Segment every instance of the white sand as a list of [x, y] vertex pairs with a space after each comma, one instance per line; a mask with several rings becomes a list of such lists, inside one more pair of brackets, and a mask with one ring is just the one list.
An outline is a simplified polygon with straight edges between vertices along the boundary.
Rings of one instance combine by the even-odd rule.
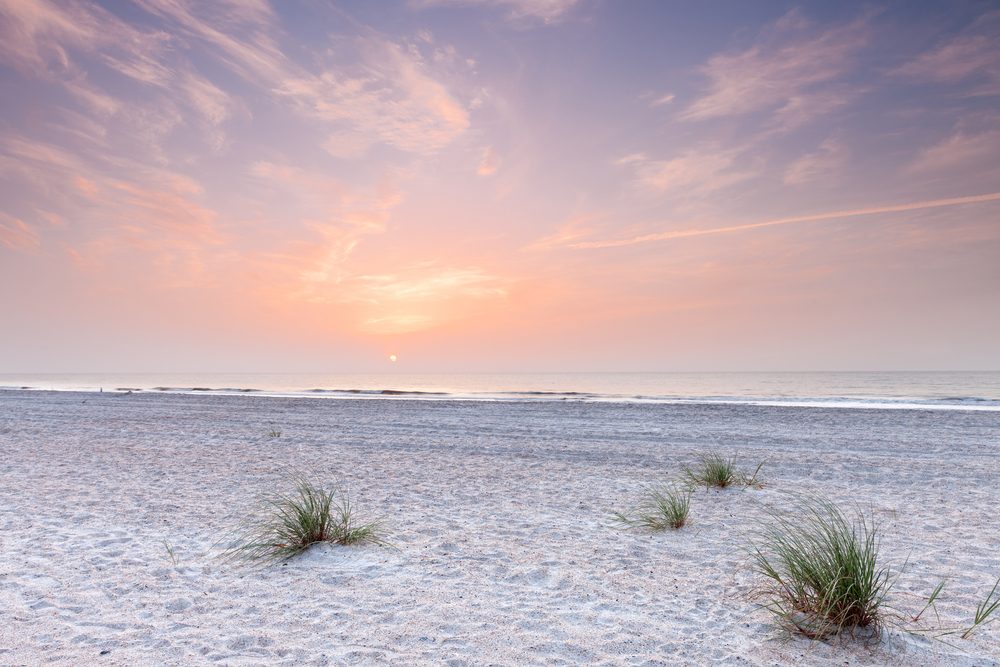
[[[326, 664], [571, 665], [1000, 665], [1000, 622], [984, 627], [970, 640], [929, 641], [893, 629], [880, 646], [788, 640], [747, 596], [756, 581], [747, 566], [745, 534], [768, 505], [786, 503], [788, 491], [813, 492], [873, 506], [884, 521], [884, 553], [894, 564], [910, 558], [890, 602], [911, 613], [942, 576], [950, 579], [937, 610], [943, 626], [967, 625], [976, 604], [1000, 574], [1000, 415], [784, 408], [308, 400], [249, 397], [84, 394], [0, 391], [0, 665], [322, 665]], [[214, 558], [212, 543], [260, 493], [282, 487], [283, 468], [314, 471], [317, 479], [347, 483], [359, 509], [387, 515], [394, 547], [317, 548], [284, 566], [258, 571], [239, 570]], [[764, 490], [696, 493], [690, 528], [660, 534], [624, 533], [608, 526], [608, 510], [629, 506], [645, 483], [666, 479], [698, 453], [713, 448], [739, 452], [747, 465], [766, 458]]]

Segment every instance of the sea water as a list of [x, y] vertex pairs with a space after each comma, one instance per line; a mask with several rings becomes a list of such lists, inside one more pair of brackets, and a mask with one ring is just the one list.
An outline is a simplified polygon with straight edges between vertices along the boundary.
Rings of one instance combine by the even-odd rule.
[[79, 374], [0, 374], [0, 389], [35, 390], [241, 394], [391, 400], [577, 401], [657, 403], [725, 403], [815, 407], [1000, 411], [1000, 372], [832, 372], [732, 373], [579, 373], [359, 374], [314, 373], [300, 374], [137, 373]]

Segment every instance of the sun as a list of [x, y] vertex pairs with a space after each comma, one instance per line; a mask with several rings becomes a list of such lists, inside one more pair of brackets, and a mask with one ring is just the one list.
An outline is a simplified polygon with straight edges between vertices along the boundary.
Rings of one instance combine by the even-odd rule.
[[394, 363], [396, 362], [398, 357], [397, 356], [396, 354], [390, 354], [388, 358], [390, 362]]

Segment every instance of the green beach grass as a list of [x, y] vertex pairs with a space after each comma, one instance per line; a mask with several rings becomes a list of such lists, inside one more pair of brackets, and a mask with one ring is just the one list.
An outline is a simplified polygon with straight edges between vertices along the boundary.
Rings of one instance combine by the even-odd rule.
[[644, 496], [637, 506], [630, 512], [613, 512], [614, 521], [619, 527], [647, 529], [657, 531], [682, 528], [687, 522], [690, 509], [690, 491], [669, 486], [647, 488]]
[[849, 517], [832, 503], [821, 498], [797, 496], [795, 511], [790, 513], [770, 512], [770, 520], [759, 528], [753, 539], [751, 554], [754, 567], [763, 582], [758, 592], [764, 607], [771, 611], [787, 630], [815, 639], [822, 639], [850, 630], [864, 629], [869, 635], [878, 635], [885, 623], [884, 603], [895, 579], [880, 558], [879, 526], [874, 518], [858, 509]]
[[304, 479], [297, 479], [293, 493], [270, 496], [266, 498], [259, 514], [249, 518], [235, 540], [235, 544], [224, 551], [222, 557], [231, 560], [252, 563], [267, 563], [287, 560], [301, 553], [314, 544], [327, 543], [341, 545], [368, 544], [387, 545], [381, 520], [359, 521], [347, 494], [333, 489], [321, 488]]

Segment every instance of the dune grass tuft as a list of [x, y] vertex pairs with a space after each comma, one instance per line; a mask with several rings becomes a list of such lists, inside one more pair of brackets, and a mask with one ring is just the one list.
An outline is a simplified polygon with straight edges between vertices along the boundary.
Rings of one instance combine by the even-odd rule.
[[764, 484], [757, 478], [764, 462], [759, 463], [752, 475], [748, 475], [738, 468], [735, 457], [725, 457], [716, 451], [701, 456], [698, 464], [695, 468], [685, 467], [682, 474], [683, 479], [689, 487], [705, 486], [711, 488], [725, 489], [735, 486], [760, 488]]
[[249, 519], [235, 540], [236, 544], [223, 552], [222, 556], [231, 560], [254, 563], [264, 563], [287, 560], [308, 549], [311, 545], [324, 542], [341, 545], [365, 543], [386, 545], [380, 520], [364, 522], [358, 521], [348, 495], [332, 489], [323, 489], [301, 479], [296, 482], [295, 492], [285, 495], [276, 495], [265, 499], [260, 515]]
[[790, 514], [772, 512], [769, 523], [761, 527], [751, 550], [755, 569], [765, 580], [758, 592], [765, 607], [775, 614], [786, 629], [813, 639], [823, 639], [847, 630], [864, 629], [877, 636], [884, 624], [883, 604], [895, 580], [889, 569], [880, 562], [878, 525], [872, 517], [858, 510], [851, 520], [833, 504], [824, 499], [800, 496], [796, 513]]
[[680, 529], [687, 523], [690, 507], [690, 490], [679, 490], [669, 486], [659, 488], [648, 488], [644, 497], [636, 508], [630, 513], [614, 512], [613, 516], [616, 523], [623, 528], [641, 528], [656, 531], [668, 529]]
[[703, 485], [708, 487], [727, 488], [738, 483], [739, 473], [734, 458], [725, 458], [720, 454], [714, 452], [701, 456], [698, 468], [684, 468], [684, 476], [691, 486]]
[[1000, 594], [998, 594], [998, 587], [1000, 587], [1000, 577], [993, 586], [990, 592], [982, 603], [978, 605], [975, 613], [973, 625], [965, 630], [961, 637], [966, 639], [981, 626], [990, 621], [995, 620], [993, 616], [1000, 608]]

